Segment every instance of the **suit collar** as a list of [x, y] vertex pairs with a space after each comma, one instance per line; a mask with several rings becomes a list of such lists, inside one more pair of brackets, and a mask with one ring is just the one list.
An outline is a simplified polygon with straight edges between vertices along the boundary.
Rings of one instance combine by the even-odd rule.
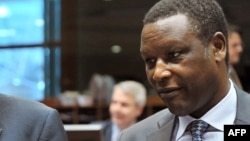
[[172, 114], [168, 111], [169, 112], [158, 121], [158, 130], [156, 130], [148, 135], [148, 136], [147, 140], [150, 141], [171, 141], [172, 132], [174, 128], [174, 124], [176, 119], [176, 116]]

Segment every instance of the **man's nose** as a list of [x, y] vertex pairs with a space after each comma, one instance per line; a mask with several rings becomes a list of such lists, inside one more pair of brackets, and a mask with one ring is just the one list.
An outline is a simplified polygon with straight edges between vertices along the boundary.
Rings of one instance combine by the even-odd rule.
[[158, 59], [156, 63], [155, 70], [153, 75], [153, 79], [157, 81], [161, 81], [165, 79], [170, 77], [172, 74], [170, 70], [169, 64], [167, 62], [163, 62], [165, 61], [161, 59]]

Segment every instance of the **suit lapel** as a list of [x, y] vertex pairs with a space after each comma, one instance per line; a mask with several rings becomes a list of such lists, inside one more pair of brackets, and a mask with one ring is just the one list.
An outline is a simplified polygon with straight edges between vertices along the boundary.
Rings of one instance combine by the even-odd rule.
[[172, 132], [174, 128], [175, 118], [175, 116], [174, 115], [170, 115], [172, 116], [167, 118], [169, 119], [163, 118], [158, 122], [159, 130], [154, 131], [154, 132], [149, 134], [147, 138], [147, 141], [171, 141]]
[[1, 127], [0, 130], [0, 136], [2, 133], [3, 129]]
[[104, 134], [103, 132], [104, 136], [104, 140], [107, 141], [111, 141], [112, 131], [112, 122], [111, 121], [107, 121], [104, 126], [103, 130]]

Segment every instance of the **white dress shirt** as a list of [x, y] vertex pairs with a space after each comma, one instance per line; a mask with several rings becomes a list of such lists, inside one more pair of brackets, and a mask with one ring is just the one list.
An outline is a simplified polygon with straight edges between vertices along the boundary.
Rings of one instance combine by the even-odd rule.
[[111, 141], [117, 141], [118, 139], [118, 137], [121, 131], [117, 125], [113, 123], [112, 124], [112, 132], [110, 133], [112, 133], [111, 137]]
[[[236, 91], [234, 87], [233, 83], [230, 79], [230, 89], [226, 96], [216, 105], [205, 114], [200, 119], [206, 122], [210, 125], [208, 129], [208, 131], [203, 134], [204, 141], [223, 141], [224, 139], [224, 132], [223, 134], [224, 129], [224, 125], [229, 124], [234, 124], [235, 116], [236, 118], [237, 100]], [[185, 130], [189, 124], [190, 123], [195, 120], [197, 120], [190, 116], [184, 116], [178, 118], [178, 122], [176, 127], [173, 133], [173, 136], [172, 140], [175, 141], [192, 141], [192, 137], [189, 131]]]

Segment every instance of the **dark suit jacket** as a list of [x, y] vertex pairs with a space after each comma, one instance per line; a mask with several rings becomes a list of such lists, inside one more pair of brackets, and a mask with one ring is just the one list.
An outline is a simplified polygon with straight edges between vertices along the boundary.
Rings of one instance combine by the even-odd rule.
[[57, 111], [44, 105], [44, 104], [35, 101], [14, 97], [8, 96], [0, 94], [0, 140], [3, 141], [68, 141], [62, 122]]
[[[171, 113], [168, 109], [165, 109], [145, 119], [131, 127], [124, 130], [121, 134], [119, 138], [119, 141], [171, 141], [171, 136], [174, 129], [174, 125], [176, 117], [176, 116]], [[236, 88], [237, 98], [237, 110], [235, 122], [237, 124], [250, 124], [250, 107], [249, 109], [250, 101], [250, 95], [245, 92], [241, 91], [240, 89]]]
[[236, 71], [233, 66], [230, 65], [229, 68], [229, 76], [230, 78], [237, 87], [243, 90], [243, 87], [237, 72]]
[[111, 141], [112, 131], [112, 122], [109, 120], [105, 122], [103, 126], [103, 131], [104, 141]]

